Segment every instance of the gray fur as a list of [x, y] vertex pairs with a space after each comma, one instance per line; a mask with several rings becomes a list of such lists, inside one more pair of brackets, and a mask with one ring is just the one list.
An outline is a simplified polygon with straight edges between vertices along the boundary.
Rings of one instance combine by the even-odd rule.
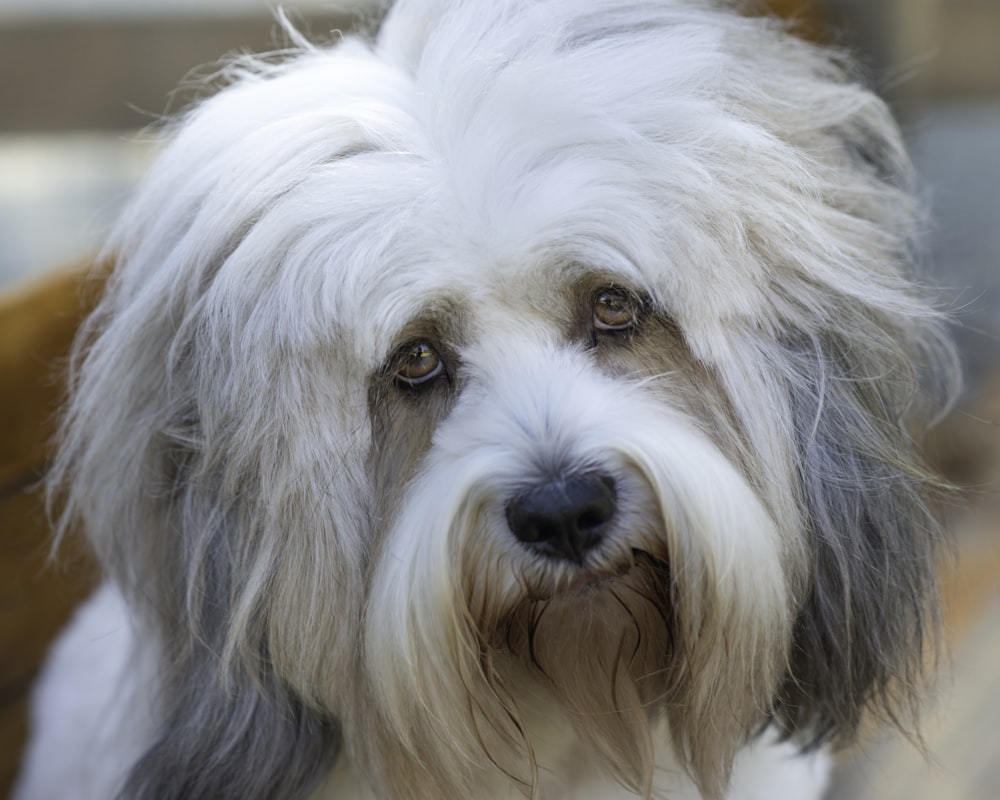
[[[811, 552], [810, 587], [795, 627], [790, 669], [775, 712], [780, 723], [812, 745], [829, 740], [845, 743], [855, 736], [866, 712], [874, 712], [898, 724], [912, 726], [937, 623], [934, 566], [944, 538], [939, 523], [928, 507], [933, 497], [942, 493], [943, 485], [923, 463], [913, 434], [946, 400], [938, 379], [950, 372], [953, 358], [937, 325], [931, 322], [926, 330], [910, 329], [895, 344], [883, 337], [884, 351], [872, 347], [862, 353], [832, 333], [817, 339], [789, 341], [783, 356], [790, 386], [791, 411], [799, 449], [800, 477]], [[919, 337], [929, 337], [932, 347], [920, 354]]]
[[290, 800], [307, 797], [332, 766], [341, 743], [338, 725], [307, 707], [273, 680], [271, 686], [261, 687], [244, 674], [221, 683], [217, 656], [200, 644], [194, 652], [175, 665], [178, 685], [168, 688], [169, 710], [155, 741], [131, 771], [119, 800], [245, 800], [249, 798]]

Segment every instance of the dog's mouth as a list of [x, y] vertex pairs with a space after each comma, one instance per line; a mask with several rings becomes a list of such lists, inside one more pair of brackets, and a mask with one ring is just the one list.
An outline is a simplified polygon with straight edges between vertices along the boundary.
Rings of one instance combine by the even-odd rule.
[[638, 548], [631, 548], [626, 554], [613, 560], [601, 559], [592, 564], [568, 565], [558, 571], [545, 586], [536, 588], [528, 594], [528, 600], [535, 602], [545, 602], [557, 597], [586, 596], [590, 594], [615, 590], [638, 583], [647, 584], [652, 576], [664, 590], [669, 591], [670, 572], [668, 559]]
[[566, 570], [549, 583], [524, 596], [497, 625], [495, 645], [510, 651], [530, 652], [534, 661], [539, 637], [548, 641], [577, 640], [577, 646], [588, 648], [587, 636], [597, 637], [591, 643], [597, 647], [597, 639], [616, 639], [620, 636], [644, 638], [656, 630], [654, 637], [672, 641], [675, 615], [675, 605], [668, 560], [641, 549], [631, 549], [624, 556], [611, 563]]
[[474, 623], [482, 678], [489, 688], [485, 695], [501, 704], [496, 730], [501, 740], [519, 741], [526, 708], [518, 708], [513, 688], [527, 688], [527, 696], [560, 706], [577, 734], [624, 776], [643, 773], [642, 754], [648, 752], [651, 724], [662, 715], [674, 697], [678, 628], [668, 560], [648, 551], [624, 546], [616, 552], [594, 553], [592, 563], [568, 565], [540, 576], [538, 591], [528, 592], [522, 581], [520, 597], [495, 606], [488, 604], [469, 607], [469, 621]]

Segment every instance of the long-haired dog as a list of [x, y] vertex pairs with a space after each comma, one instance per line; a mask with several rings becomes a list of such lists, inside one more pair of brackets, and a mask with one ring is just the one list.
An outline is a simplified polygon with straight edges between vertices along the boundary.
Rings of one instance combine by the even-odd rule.
[[926, 502], [935, 480], [919, 459], [919, 437], [950, 394], [952, 354], [940, 320], [909, 279], [921, 219], [909, 163], [885, 105], [853, 79], [844, 59], [791, 36], [778, 23], [705, 0], [400, 0], [374, 38], [351, 37], [280, 60], [243, 60], [230, 67], [228, 87], [187, 113], [109, 245], [118, 269], [76, 347], [69, 404], [51, 480], [63, 526], [82, 525], [109, 579], [57, 646], [42, 684], [20, 798], [288, 798], [458, 800], [655, 797], [808, 800], [823, 792], [830, 746], [849, 740], [867, 713], [906, 724], [933, 628], [933, 558], [939, 533]]

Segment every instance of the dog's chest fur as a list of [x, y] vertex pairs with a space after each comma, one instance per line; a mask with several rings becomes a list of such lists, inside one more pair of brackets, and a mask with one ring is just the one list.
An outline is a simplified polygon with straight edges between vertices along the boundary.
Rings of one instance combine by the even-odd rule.
[[[819, 800], [826, 785], [830, 769], [830, 758], [826, 752], [803, 756], [792, 746], [767, 742], [745, 750], [737, 759], [732, 784], [725, 800]], [[634, 800], [635, 794], [618, 784], [604, 772], [594, 768], [595, 759], [573, 737], [559, 738], [568, 731], [563, 725], [548, 724], [551, 739], [540, 734], [538, 742], [544, 742], [537, 757], [544, 766], [540, 768], [538, 800]], [[676, 761], [665, 738], [660, 735], [655, 787], [651, 796], [673, 800], [701, 800], [701, 795]], [[341, 762], [310, 800], [378, 800], [378, 796], [360, 782], [350, 763], [345, 760]], [[484, 782], [482, 794], [469, 800], [506, 800], [523, 796], [516, 785], [495, 774], [489, 782]]]
[[[63, 676], [82, 664], [87, 665], [87, 687], [72, 698], [56, 696], [63, 725], [50, 728], [34, 742], [33, 756], [43, 760], [45, 753], [63, 753], [57, 764], [47, 763], [44, 777], [37, 776], [33, 786], [23, 785], [21, 797], [57, 797], [66, 786], [75, 786], [79, 797], [111, 797], [131, 759], [137, 758], [149, 736], [149, 700], [157, 694], [155, 654], [135, 638], [133, 624], [117, 590], [106, 584], [81, 610], [60, 640], [42, 677], [43, 694], [48, 695]], [[581, 743], [564, 711], [544, 697], [544, 693], [526, 683], [522, 687], [526, 729], [535, 747], [538, 770], [537, 800], [635, 800], [637, 795], [621, 786], [600, 767], [600, 760]], [[767, 736], [738, 755], [726, 800], [819, 800], [826, 785], [831, 761], [827, 751], [804, 755], [791, 743], [775, 743]], [[702, 800], [702, 796], [674, 757], [664, 724], [659, 726], [653, 743], [657, 750], [652, 798], [668, 800]], [[385, 800], [362, 777], [350, 752], [345, 752], [309, 800]], [[515, 800], [530, 794], [490, 765], [483, 765], [481, 792], [466, 800]]]
[[[564, 711], [535, 688], [524, 688], [531, 700], [524, 704], [528, 710], [525, 726], [535, 747], [538, 766], [537, 794], [531, 796], [527, 787], [521, 787], [493, 768], [485, 769], [481, 793], [468, 800], [510, 800], [526, 796], [544, 800], [635, 800], [636, 794], [615, 781], [601, 766], [600, 760], [578, 737]], [[804, 755], [794, 744], [775, 741], [769, 733], [738, 755], [726, 800], [819, 800], [827, 786], [832, 760], [826, 750]], [[660, 723], [654, 739], [656, 768], [651, 797], [673, 800], [702, 800], [702, 796], [675, 756], [666, 726]], [[349, 759], [342, 759], [328, 778], [312, 796], [311, 800], [380, 800], [379, 796], [360, 779]]]

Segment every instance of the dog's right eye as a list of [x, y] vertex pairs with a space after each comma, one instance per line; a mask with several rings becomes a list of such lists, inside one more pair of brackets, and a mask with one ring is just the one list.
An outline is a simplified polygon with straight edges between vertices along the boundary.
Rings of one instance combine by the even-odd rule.
[[429, 383], [445, 373], [445, 367], [443, 361], [435, 348], [425, 341], [416, 341], [406, 345], [400, 350], [394, 377], [397, 385], [408, 388], [416, 388]]
[[602, 290], [595, 295], [593, 303], [593, 327], [596, 332], [617, 334], [629, 332], [634, 329], [637, 323], [640, 309], [640, 304], [637, 298], [627, 291], [614, 287], [609, 287]]

